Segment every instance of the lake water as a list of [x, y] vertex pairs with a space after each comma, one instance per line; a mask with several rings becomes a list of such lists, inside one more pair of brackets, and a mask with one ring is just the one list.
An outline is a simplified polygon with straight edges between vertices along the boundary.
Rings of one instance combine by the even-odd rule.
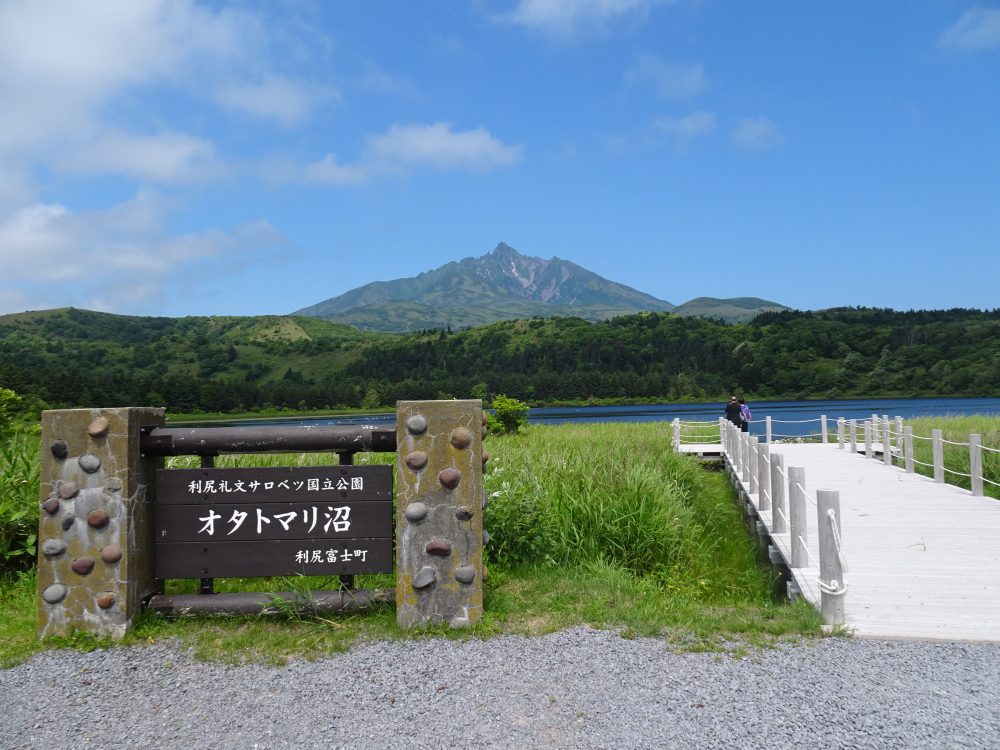
[[[837, 418], [864, 419], [874, 414], [908, 418], [928, 416], [967, 415], [1000, 416], [1000, 398], [930, 398], [926, 399], [869, 399], [801, 401], [762, 401], [749, 403], [753, 414], [752, 433], [763, 433], [766, 416], [772, 416], [774, 435], [796, 436], [819, 432], [819, 417], [826, 414], [832, 433]], [[529, 411], [529, 424], [557, 424], [562, 423], [671, 421], [675, 418], [685, 421], [717, 420], [723, 413], [725, 404], [721, 402], [706, 403], [534, 408]], [[395, 414], [390, 412], [331, 418], [281, 418], [241, 421], [239, 425], [340, 425], [355, 424], [381, 426], [394, 424]]]

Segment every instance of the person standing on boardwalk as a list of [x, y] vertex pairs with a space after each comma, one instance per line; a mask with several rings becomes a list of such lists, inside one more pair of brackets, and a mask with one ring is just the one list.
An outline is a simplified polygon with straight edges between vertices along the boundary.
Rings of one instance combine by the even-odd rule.
[[730, 397], [730, 399], [725, 409], [725, 418], [738, 427], [741, 427], [742, 423], [740, 410], [740, 406], [735, 395]]
[[740, 426], [742, 432], [749, 432], [749, 428], [751, 420], [751, 412], [744, 398], [739, 398], [738, 401], [740, 416]]

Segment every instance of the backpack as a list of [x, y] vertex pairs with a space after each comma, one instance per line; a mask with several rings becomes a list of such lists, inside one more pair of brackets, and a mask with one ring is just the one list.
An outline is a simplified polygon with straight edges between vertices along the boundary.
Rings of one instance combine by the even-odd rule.
[[745, 405], [741, 405], [740, 411], [741, 417], [744, 422], [751, 422], [751, 412], [747, 405], [743, 404]]

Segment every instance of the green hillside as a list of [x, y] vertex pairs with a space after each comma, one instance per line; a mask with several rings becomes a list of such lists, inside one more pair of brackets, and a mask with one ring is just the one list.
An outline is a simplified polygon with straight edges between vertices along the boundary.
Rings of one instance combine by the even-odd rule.
[[639, 313], [596, 323], [577, 318], [540, 318], [498, 322], [465, 330], [425, 330], [399, 335], [372, 333], [308, 317], [234, 317], [145, 318], [65, 309], [0, 316], [0, 384], [55, 406], [167, 405], [172, 411], [232, 411], [272, 407], [323, 408], [390, 405], [399, 399], [484, 396], [501, 393], [537, 403], [594, 399], [677, 400], [719, 398], [736, 390], [756, 399], [870, 396], [1000, 396], [1000, 313], [968, 310], [900, 312], [872, 308], [766, 313], [747, 323], [732, 324], [668, 313]]

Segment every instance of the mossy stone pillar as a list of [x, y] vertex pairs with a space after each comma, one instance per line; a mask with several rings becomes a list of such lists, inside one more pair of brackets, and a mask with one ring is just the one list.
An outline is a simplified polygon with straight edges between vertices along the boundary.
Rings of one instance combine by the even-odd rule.
[[151, 510], [154, 488], [154, 470], [162, 465], [162, 459], [143, 459], [140, 450], [140, 428], [164, 424], [164, 409], [144, 408], [46, 410], [42, 415], [40, 498], [41, 502], [38, 542], [38, 631], [40, 637], [84, 631], [103, 636], [122, 637], [140, 610], [142, 600], [154, 591]]
[[453, 627], [466, 627], [481, 620], [483, 605], [483, 494], [482, 469], [485, 458], [482, 449], [483, 413], [481, 400], [452, 400], [448, 401], [402, 401], [397, 403], [396, 528], [397, 623], [402, 627], [446, 623]]

